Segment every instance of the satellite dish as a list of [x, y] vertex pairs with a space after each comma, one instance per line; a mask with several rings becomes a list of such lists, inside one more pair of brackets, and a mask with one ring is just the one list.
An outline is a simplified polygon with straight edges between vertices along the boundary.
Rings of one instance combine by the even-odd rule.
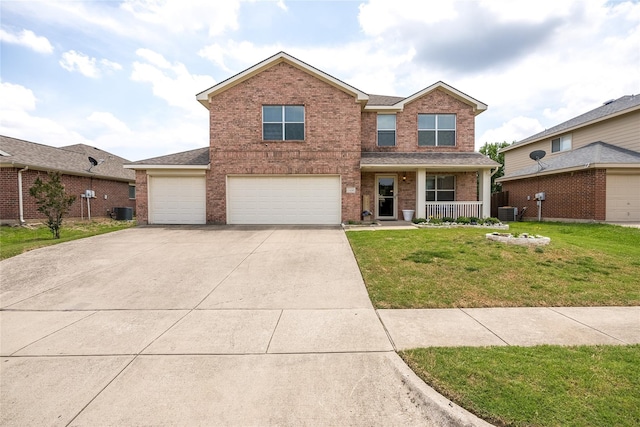
[[538, 161], [543, 158], [545, 157], [546, 153], [544, 150], [535, 150], [529, 154], [529, 157], [533, 160]]
[[98, 161], [94, 158], [90, 156], [89, 155], [88, 159], [92, 166], [93, 168], [93, 166], [97, 166], [98, 165]]

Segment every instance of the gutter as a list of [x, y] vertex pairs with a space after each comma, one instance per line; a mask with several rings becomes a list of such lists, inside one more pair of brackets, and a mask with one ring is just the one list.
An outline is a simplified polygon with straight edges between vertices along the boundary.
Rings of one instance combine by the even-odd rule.
[[23, 198], [22, 177], [22, 172], [26, 171], [30, 168], [26, 165], [23, 169], [19, 170], [18, 171], [18, 191], [19, 213], [19, 219], [20, 225], [24, 225], [25, 224], [24, 215]]

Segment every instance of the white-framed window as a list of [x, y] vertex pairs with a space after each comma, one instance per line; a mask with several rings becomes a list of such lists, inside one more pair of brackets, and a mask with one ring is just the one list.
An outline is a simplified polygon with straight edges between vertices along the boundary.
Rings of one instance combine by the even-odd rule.
[[564, 135], [558, 138], [556, 138], [552, 139], [552, 153], [571, 150], [571, 134], [567, 134], [569, 135]]
[[456, 114], [418, 114], [418, 146], [456, 146]]
[[426, 180], [426, 201], [430, 202], [437, 201], [455, 201], [455, 175], [427, 175]]
[[377, 146], [396, 146], [396, 114], [377, 114]]
[[263, 140], [269, 141], [296, 140], [301, 141], [305, 139], [305, 115], [304, 106], [300, 105], [263, 105], [262, 109], [263, 133]]
[[132, 184], [129, 184], [129, 199], [135, 199], [136, 197], [136, 186]]

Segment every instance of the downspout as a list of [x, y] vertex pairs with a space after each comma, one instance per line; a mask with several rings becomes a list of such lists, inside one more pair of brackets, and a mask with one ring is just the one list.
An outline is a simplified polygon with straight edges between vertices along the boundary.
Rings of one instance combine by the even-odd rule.
[[25, 223], [24, 216], [23, 200], [22, 177], [22, 172], [26, 171], [30, 168], [27, 165], [26, 167], [20, 170], [18, 170], [18, 186], [19, 216], [19, 220], [21, 226]]

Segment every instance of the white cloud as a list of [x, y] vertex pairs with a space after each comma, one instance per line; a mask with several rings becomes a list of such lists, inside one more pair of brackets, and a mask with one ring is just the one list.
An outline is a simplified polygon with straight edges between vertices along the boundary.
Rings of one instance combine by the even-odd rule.
[[4, 42], [21, 45], [29, 48], [37, 52], [42, 53], [49, 54], [53, 52], [54, 48], [46, 37], [42, 36], [38, 36], [32, 31], [24, 29], [16, 34], [11, 33], [0, 28], [0, 40]]
[[64, 52], [59, 63], [63, 68], [71, 72], [77, 71], [87, 77], [94, 78], [100, 77], [104, 71], [113, 71], [122, 70], [122, 65], [102, 58], [99, 62], [97, 59], [71, 49], [70, 51]]
[[206, 116], [206, 110], [195, 100], [195, 94], [214, 85], [215, 82], [211, 76], [191, 74], [184, 64], [177, 62], [172, 64], [161, 55], [148, 49], [137, 49], [136, 54], [148, 62], [134, 62], [131, 77], [133, 81], [148, 83], [152, 85], [153, 94], [166, 101], [169, 105], [181, 108], [193, 114]]
[[537, 119], [527, 117], [519, 116], [508, 121], [497, 128], [486, 130], [477, 140], [482, 145], [485, 143], [503, 142], [505, 141], [509, 143], [520, 140], [544, 130], [544, 128]]
[[87, 121], [101, 125], [106, 129], [111, 132], [129, 133], [131, 132], [127, 125], [122, 121], [115, 117], [112, 113], [108, 112], [94, 112], [89, 116], [87, 117]]
[[360, 5], [360, 9], [359, 20], [361, 27], [366, 34], [374, 36], [379, 36], [388, 32], [397, 30], [409, 22], [421, 24], [454, 20], [458, 15], [455, 2], [451, 1], [437, 1], [433, 2], [421, 0], [396, 0], [391, 2], [387, 0], [371, 0]]
[[277, 6], [284, 11], [287, 11], [288, 9], [288, 8], [285, 3], [284, 0], [278, 0], [277, 2]]
[[35, 109], [36, 105], [36, 98], [31, 90], [23, 86], [6, 82], [0, 82], [0, 110], [4, 112], [11, 111], [31, 111]]

